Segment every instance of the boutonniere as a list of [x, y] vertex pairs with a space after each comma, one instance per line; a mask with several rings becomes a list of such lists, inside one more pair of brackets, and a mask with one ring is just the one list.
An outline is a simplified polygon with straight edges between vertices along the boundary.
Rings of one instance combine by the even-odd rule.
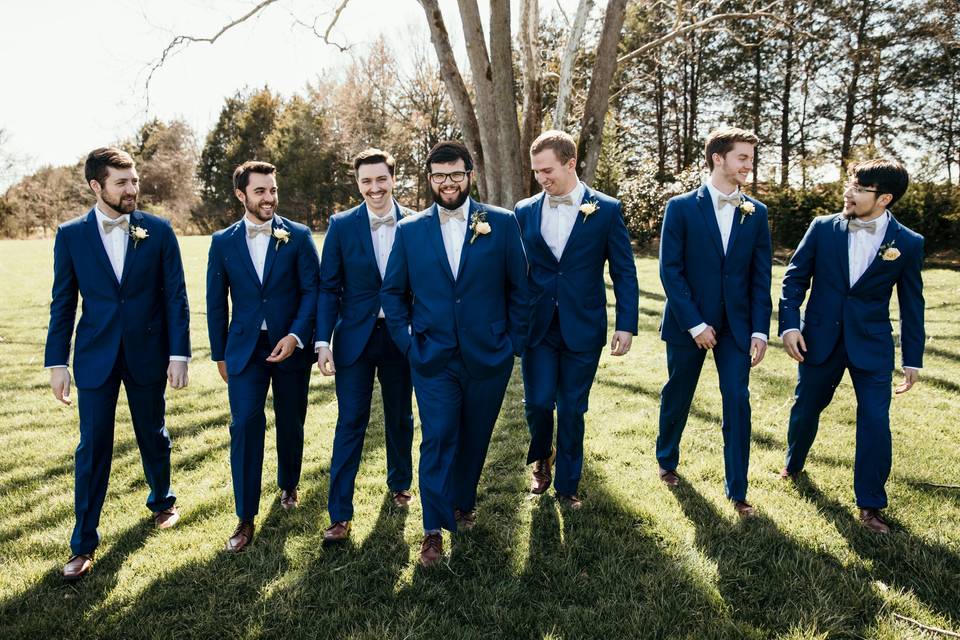
[[742, 225], [746, 218], [746, 217], [752, 215], [755, 211], [755, 205], [741, 196], [741, 202], [739, 207], [741, 214], [741, 218], [740, 222]]
[[583, 214], [583, 221], [586, 222], [587, 218], [591, 215], [595, 213], [599, 208], [599, 203], [595, 200], [590, 200], [582, 203], [578, 210]]
[[894, 246], [895, 242], [894, 240], [884, 245], [881, 245], [879, 249], [878, 254], [883, 261], [892, 261], [898, 259], [902, 253]]
[[480, 235], [486, 235], [492, 232], [491, 226], [487, 219], [487, 214], [485, 210], [480, 209], [475, 212], [470, 228], [473, 232], [473, 235], [470, 240], [471, 245]]
[[284, 228], [278, 227], [273, 230], [272, 236], [277, 240], [275, 250], [278, 250], [281, 243], [288, 243], [290, 236], [290, 232]]
[[138, 246], [139, 242], [148, 238], [149, 236], [148, 231], [144, 228], [140, 226], [135, 225], [131, 225], [128, 232], [130, 236], [134, 242], [134, 249]]

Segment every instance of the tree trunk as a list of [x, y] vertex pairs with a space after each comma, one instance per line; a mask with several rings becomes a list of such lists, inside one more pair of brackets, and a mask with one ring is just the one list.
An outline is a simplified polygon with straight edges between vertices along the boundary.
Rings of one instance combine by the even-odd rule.
[[[462, 130], [465, 144], [473, 157], [477, 172], [482, 176], [487, 176], [486, 163], [479, 125], [468, 91], [458, 68], [440, 8], [437, 0], [418, 0], [424, 10], [429, 27], [432, 41], [440, 67], [440, 73]], [[485, 201], [491, 197], [491, 193], [486, 182], [482, 180], [477, 181], [480, 198]]]
[[596, 59], [581, 123], [578, 150], [578, 167], [581, 178], [588, 184], [592, 182], [595, 174], [600, 152], [604, 122], [608, 106], [611, 85], [617, 66], [617, 52], [620, 39], [620, 34], [625, 18], [627, 0], [610, 0], [607, 7], [600, 39], [596, 54]]
[[[557, 96], [553, 126], [557, 129], [565, 130], [566, 126], [573, 83], [573, 72], [584, 30], [589, 13], [593, 6], [593, 0], [579, 0], [575, 17], [565, 46], [560, 68]], [[538, 4], [534, 1], [525, 0], [527, 4]]]
[[496, 169], [500, 173], [501, 189], [501, 201], [493, 203], [513, 209], [513, 205], [528, 194], [525, 183], [527, 173], [523, 171], [521, 159], [527, 154], [521, 149], [518, 119], [513, 60], [511, 42], [510, 9], [509, 0], [490, 0], [490, 45], [494, 92], [492, 96], [497, 118], [499, 157]]
[[786, 8], [787, 17], [786, 49], [784, 59], [784, 81], [781, 101], [780, 162], [780, 187], [784, 189], [789, 186], [789, 163], [791, 151], [791, 145], [789, 131], [794, 60], [794, 32], [792, 26], [794, 19], [795, 0], [788, 0]]
[[[762, 42], [760, 32], [759, 22], [758, 20], [754, 52], [754, 63], [755, 67], [754, 80], [754, 91], [752, 111], [753, 131], [755, 135], [760, 136], [762, 108], [762, 80], [763, 76], [762, 61]], [[755, 195], [757, 193], [759, 168], [760, 164], [760, 148], [755, 151], [753, 172], [752, 191]]]
[[862, 48], [866, 38], [867, 22], [870, 10], [870, 0], [862, 0], [860, 16], [859, 15], [855, 47], [852, 53], [851, 69], [848, 78], [849, 82], [846, 89], [844, 116], [841, 145], [840, 160], [841, 175], [845, 175], [852, 149], [852, 142], [855, 119], [855, 109], [857, 98], [857, 88], [860, 78], [862, 67]]
[[523, 111], [521, 131], [520, 152], [523, 182], [526, 186], [526, 195], [536, 191], [536, 182], [531, 173], [529, 150], [534, 139], [541, 133], [542, 101], [539, 36], [539, 0], [522, 0], [519, 35], [523, 76]]

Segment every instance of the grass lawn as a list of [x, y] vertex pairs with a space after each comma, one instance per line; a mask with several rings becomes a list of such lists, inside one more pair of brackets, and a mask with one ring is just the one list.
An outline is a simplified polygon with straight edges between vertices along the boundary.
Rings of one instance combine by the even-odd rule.
[[[680, 487], [672, 491], [658, 481], [654, 456], [659, 390], [666, 377], [665, 352], [656, 330], [663, 302], [655, 258], [637, 259], [641, 286], [640, 333], [628, 357], [602, 357], [588, 412], [582, 512], [562, 513], [551, 496], [529, 497], [520, 367], [514, 372], [481, 481], [478, 525], [470, 534], [444, 538], [450, 560], [433, 571], [421, 571], [415, 562], [422, 531], [416, 480], [410, 513], [394, 510], [387, 496], [381, 406], [376, 402], [358, 479], [352, 543], [342, 548], [321, 548], [336, 405], [333, 380], [312, 376], [300, 509], [288, 515], [280, 508], [275, 483], [275, 451], [270, 412], [262, 500], [255, 546], [236, 558], [220, 551], [235, 524], [230, 472], [227, 392], [209, 358], [204, 309], [206, 236], [181, 239], [192, 312], [193, 361], [188, 389], [168, 392], [168, 425], [174, 438], [173, 481], [184, 518], [174, 530], [154, 531], [144, 503], [147, 491], [125, 401], [118, 410], [113, 468], [94, 573], [76, 586], [63, 585], [59, 577], [73, 523], [73, 453], [78, 437], [76, 406], [64, 407], [54, 401], [42, 366], [52, 272], [52, 241], [0, 241], [0, 568], [0, 637], [52, 639], [75, 637], [372, 638], [716, 638], [937, 638], [905, 618], [960, 632], [960, 490], [933, 486], [960, 484], [957, 414], [960, 400], [960, 272], [943, 269], [926, 270], [927, 356], [920, 386], [893, 401], [894, 469], [888, 488], [894, 533], [883, 538], [859, 528], [852, 493], [855, 405], [848, 376], [824, 416], [805, 479], [795, 487], [779, 480], [796, 369], [776, 340], [752, 379], [753, 443], [749, 498], [760, 510], [756, 520], [739, 522], [724, 497], [719, 393], [715, 369], [708, 361], [684, 437]], [[774, 274], [775, 300], [784, 267]]]

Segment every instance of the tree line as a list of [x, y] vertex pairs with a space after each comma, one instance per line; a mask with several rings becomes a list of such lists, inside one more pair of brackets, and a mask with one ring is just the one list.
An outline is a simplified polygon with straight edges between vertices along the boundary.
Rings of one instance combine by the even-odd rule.
[[[903, 160], [911, 170], [913, 186], [894, 214], [927, 236], [930, 249], [949, 247], [960, 235], [960, 3], [934, 0], [780, 0], [767, 4], [738, 0], [716, 3], [611, 0], [602, 8], [591, 0], [579, 0], [575, 12], [540, 15], [541, 2], [522, 0], [518, 28], [511, 26], [508, 0], [491, 0], [489, 30], [485, 35], [475, 1], [459, 0], [460, 25], [467, 48], [467, 67], [462, 71], [453, 56], [448, 25], [431, 0], [421, 0], [431, 42], [413, 33], [403, 45], [405, 64], [398, 59], [398, 42], [381, 38], [336, 74], [319, 75], [295, 96], [281, 97], [266, 87], [246, 88], [225, 101], [216, 124], [200, 144], [183, 122], [149, 122], [124, 146], [137, 158], [144, 181], [144, 203], [170, 216], [183, 231], [207, 232], [239, 216], [229, 179], [234, 165], [250, 157], [274, 162], [280, 170], [283, 210], [321, 230], [329, 216], [357, 199], [348, 161], [360, 149], [374, 144], [397, 155], [398, 196], [411, 207], [426, 206], [428, 194], [422, 165], [426, 152], [440, 138], [463, 138], [478, 157], [478, 196], [505, 207], [534, 190], [524, 145], [546, 127], [564, 128], [580, 138], [581, 174], [600, 189], [622, 197], [630, 230], [641, 243], [656, 236], [665, 199], [702, 181], [702, 139], [716, 125], [731, 124], [755, 130], [761, 139], [752, 191], [771, 205], [771, 225], [776, 243], [792, 248], [813, 216], [839, 210], [844, 169], [853, 160], [882, 154]], [[0, 201], [0, 234], [15, 235], [47, 228], [85, 208], [89, 200], [77, 167], [47, 167], [13, 185]]]

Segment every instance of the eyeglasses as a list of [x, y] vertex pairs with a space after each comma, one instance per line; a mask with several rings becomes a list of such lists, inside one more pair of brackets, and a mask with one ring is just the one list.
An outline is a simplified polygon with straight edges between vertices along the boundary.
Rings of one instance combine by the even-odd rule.
[[430, 181], [434, 184], [439, 185], [443, 184], [446, 180], [448, 178], [454, 183], [458, 184], [463, 182], [466, 177], [470, 172], [468, 171], [454, 171], [456, 172], [444, 173], [431, 173], [429, 176]]
[[874, 193], [882, 193], [875, 189], [870, 189], [863, 187], [854, 181], [852, 180], [845, 183], [845, 190], [852, 190], [855, 194]]

